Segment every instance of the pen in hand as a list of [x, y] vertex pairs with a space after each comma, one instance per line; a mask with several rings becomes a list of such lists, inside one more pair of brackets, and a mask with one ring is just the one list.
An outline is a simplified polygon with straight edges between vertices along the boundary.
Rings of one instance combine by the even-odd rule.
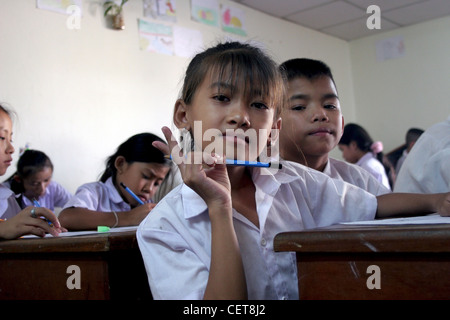
[[[32, 200], [34, 204], [35, 207], [41, 207], [38, 201], [34, 198]], [[53, 223], [47, 219], [43, 217], [40, 218], [44, 219], [51, 227], [53, 227]]]
[[135, 199], [140, 205], [143, 205], [144, 203], [140, 198], [136, 196], [137, 195], [133, 193], [126, 185], [121, 182], [120, 181], [120, 185]]

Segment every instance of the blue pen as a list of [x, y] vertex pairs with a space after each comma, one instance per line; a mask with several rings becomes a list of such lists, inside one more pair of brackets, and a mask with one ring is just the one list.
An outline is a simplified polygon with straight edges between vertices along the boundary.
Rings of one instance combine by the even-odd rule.
[[140, 205], [143, 205], [144, 203], [141, 199], [134, 194], [126, 185], [121, 182], [120, 181], [120, 185], [135, 199]]
[[[267, 162], [251, 161], [239, 160], [225, 159], [226, 166], [227, 165], [243, 166], [254, 167], [267, 167], [267, 168], [272, 167], [276, 167], [279, 169], [283, 168], [281, 163], [274, 162], [276, 163]], [[165, 158], [170, 159], [172, 159], [171, 155], [166, 155]]]
[[[35, 207], [41, 207], [38, 201], [34, 198], [32, 200], [34, 204]], [[51, 226], [53, 226], [53, 223], [47, 219], [43, 217], [42, 218]]]

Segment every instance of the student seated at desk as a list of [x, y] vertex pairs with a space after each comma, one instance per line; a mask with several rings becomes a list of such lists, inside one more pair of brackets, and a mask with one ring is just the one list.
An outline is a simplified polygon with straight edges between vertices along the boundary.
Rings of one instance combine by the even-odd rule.
[[[33, 234], [43, 237], [47, 233], [57, 236], [62, 230], [59, 222], [56, 216], [47, 208], [42, 208], [28, 207], [21, 209], [17, 202], [13, 191], [0, 184], [0, 239], [14, 239], [26, 234]], [[11, 143], [12, 131], [12, 124], [11, 113], [7, 109], [0, 105], [0, 177], [5, 174], [12, 161], [12, 155], [15, 150]], [[52, 226], [44, 220], [40, 218], [42, 216], [49, 220], [54, 225]]]
[[358, 124], [351, 123], [344, 126], [344, 130], [338, 145], [345, 160], [351, 163], [353, 163], [361, 167], [371, 173], [378, 181], [391, 191], [391, 183], [388, 177], [387, 170], [383, 163], [383, 153], [382, 155], [383, 146], [381, 142], [379, 141], [374, 142], [366, 130]]
[[416, 128], [411, 128], [407, 131], [405, 139], [405, 145], [406, 147], [399, 159], [397, 161], [395, 167], [395, 171], [397, 175], [400, 171], [402, 165], [412, 148], [416, 142], [424, 132], [422, 129]]
[[403, 164], [398, 176], [394, 189], [395, 192], [408, 192], [427, 193], [446, 192], [450, 191], [450, 115], [445, 121], [437, 123], [426, 130], [417, 141]]
[[75, 195], [66, 204], [59, 216], [62, 225], [71, 230], [84, 230], [95, 229], [99, 226], [106, 226], [113, 227], [138, 225], [156, 204], [152, 200], [159, 186], [163, 182], [171, 167], [171, 162], [166, 159], [161, 151], [152, 146], [153, 141], [165, 142], [152, 133], [141, 133], [133, 136], [119, 146], [115, 154], [109, 157], [106, 169], [98, 182], [87, 183], [78, 188]]
[[34, 206], [37, 204], [42, 207], [49, 208], [52, 212], [57, 207], [62, 208], [71, 197], [71, 193], [58, 183], [52, 180], [53, 169], [53, 165], [50, 159], [44, 152], [37, 150], [28, 150], [23, 152], [18, 161], [17, 166], [17, 171], [2, 184], [11, 189], [16, 195], [17, 202], [22, 209], [28, 206]]
[[267, 151], [268, 144], [276, 140], [281, 125], [280, 112], [286, 100], [284, 82], [276, 63], [259, 48], [241, 42], [225, 42], [196, 55], [188, 65], [180, 98], [175, 103], [173, 118], [175, 126], [188, 135], [192, 132], [193, 149], [180, 149], [169, 128], [162, 129], [168, 143], [153, 143], [165, 154], [170, 154], [180, 169], [184, 182], [165, 196], [139, 226], [137, 233], [138, 244], [145, 264], [152, 295], [156, 299], [298, 299], [298, 282], [295, 252], [278, 253], [273, 250], [273, 238], [282, 231], [295, 231], [330, 225], [346, 221], [364, 220], [401, 214], [421, 213], [438, 211], [443, 215], [450, 215], [450, 194], [417, 195], [388, 193], [377, 197], [357, 187], [291, 161], [282, 161], [282, 168], [251, 167], [247, 165], [227, 165], [225, 160], [255, 161]]
[[304, 58], [299, 58], [286, 61], [280, 65], [280, 71], [285, 74], [288, 98], [288, 102], [285, 109], [281, 112], [282, 124], [280, 132], [280, 154], [283, 159], [299, 163], [324, 173], [333, 178], [340, 179], [357, 186], [375, 195], [379, 195], [392, 192], [366, 170], [356, 165], [329, 157], [329, 153], [337, 146], [343, 133], [344, 122], [337, 90], [330, 68], [321, 61]]

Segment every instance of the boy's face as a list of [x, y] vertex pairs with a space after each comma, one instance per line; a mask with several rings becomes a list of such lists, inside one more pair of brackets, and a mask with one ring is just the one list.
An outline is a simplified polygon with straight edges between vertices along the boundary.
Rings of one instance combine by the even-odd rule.
[[288, 100], [287, 109], [283, 110], [282, 115], [282, 129], [280, 133], [280, 146], [281, 154], [284, 159], [303, 163], [303, 158], [299, 149], [301, 149], [306, 158], [316, 157], [326, 157], [328, 160], [328, 154], [338, 143], [342, 135], [343, 131], [344, 122], [336, 89], [332, 80], [326, 76], [323, 76], [310, 80], [306, 78], [296, 78], [288, 82]]

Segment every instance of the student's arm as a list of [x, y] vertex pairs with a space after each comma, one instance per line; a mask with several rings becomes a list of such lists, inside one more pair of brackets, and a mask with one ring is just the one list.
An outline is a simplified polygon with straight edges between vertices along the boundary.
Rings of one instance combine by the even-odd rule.
[[[233, 223], [232, 211], [231, 190], [230, 182], [225, 164], [213, 164], [216, 159], [209, 159], [210, 168], [204, 164], [194, 164], [194, 157], [191, 153], [192, 158], [190, 164], [180, 163], [179, 168], [183, 178], [184, 183], [192, 189], [204, 200], [207, 205], [211, 223], [211, 259], [208, 280], [203, 298], [206, 299], [247, 299], [247, 291], [245, 275], [239, 246]], [[162, 143], [155, 142], [152, 144], [166, 154], [169, 154], [178, 148], [176, 141], [172, 137], [172, 133], [169, 128], [165, 127], [162, 130], [169, 145], [168, 146]]]
[[71, 207], [62, 210], [59, 216], [59, 220], [62, 226], [70, 230], [88, 230], [95, 229], [99, 226], [107, 226], [111, 227], [117, 225], [117, 227], [124, 226], [131, 226], [138, 225], [143, 220], [156, 204], [152, 203], [148, 203], [137, 207], [129, 211], [120, 212], [116, 212], [118, 220], [118, 224], [116, 225], [116, 218], [113, 212], [105, 212], [93, 211], [85, 208]]
[[203, 298], [216, 300], [221, 299], [246, 299], [247, 295], [245, 277], [238, 241], [234, 230], [231, 206], [228, 208], [213, 208], [209, 207], [209, 211], [211, 220], [211, 263], [208, 281]]
[[[41, 208], [27, 207], [11, 218], [5, 221], [0, 221], [0, 239], [15, 239], [23, 235], [32, 234], [42, 237], [44, 237], [47, 232], [54, 236], [58, 236], [60, 232], [64, 231], [61, 227], [60, 223], [55, 215], [49, 210], [45, 208]], [[51, 226], [44, 220], [39, 217], [42, 216], [49, 220], [54, 225]], [[36, 218], [31, 216], [31, 210], [34, 210]]]
[[450, 216], [450, 193], [428, 194], [397, 193], [396, 193], [392, 193], [386, 194], [377, 197], [378, 203], [378, 207], [376, 215], [377, 218], [385, 218], [400, 215], [418, 215], [437, 212], [442, 216]]

